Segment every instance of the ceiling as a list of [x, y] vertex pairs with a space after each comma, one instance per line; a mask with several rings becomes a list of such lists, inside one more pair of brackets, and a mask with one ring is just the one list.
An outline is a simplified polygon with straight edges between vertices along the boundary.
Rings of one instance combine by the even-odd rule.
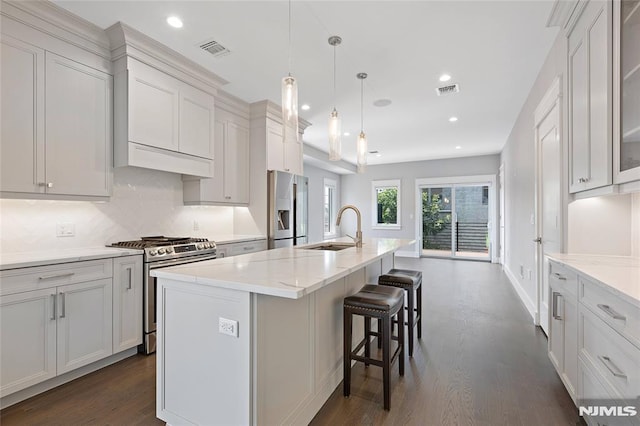
[[[292, 75], [298, 79], [300, 104], [309, 104], [311, 108], [299, 114], [313, 124], [305, 131], [304, 142], [327, 152], [327, 120], [333, 104], [333, 47], [326, 41], [330, 35], [340, 35], [344, 41], [337, 48], [337, 89], [335, 104], [342, 119], [342, 130], [351, 133], [342, 140], [344, 159], [355, 164], [355, 140], [360, 128], [360, 83], [355, 74], [361, 72], [369, 73], [364, 85], [364, 127], [371, 150], [378, 150], [381, 156], [369, 155], [369, 164], [375, 164], [491, 154], [500, 152], [558, 32], [558, 28], [546, 28], [545, 24], [552, 7], [553, 1], [294, 1], [292, 5]], [[222, 89], [248, 102], [268, 99], [280, 104], [280, 80], [288, 73], [288, 2], [280, 1], [56, 1], [56, 4], [104, 28], [121, 21], [175, 50], [230, 82]], [[216, 58], [198, 48], [201, 42], [215, 39], [231, 51], [228, 55]], [[460, 93], [438, 97], [434, 88], [453, 83], [460, 84]], [[166, 24], [166, 17], [177, 15], [184, 21], [184, 28], [174, 29]], [[391, 105], [380, 107], [372, 104], [379, 99], [391, 99]], [[441, 83], [438, 77], [444, 73], [452, 75], [450, 82]], [[454, 124], [448, 120], [452, 115], [459, 118]]]

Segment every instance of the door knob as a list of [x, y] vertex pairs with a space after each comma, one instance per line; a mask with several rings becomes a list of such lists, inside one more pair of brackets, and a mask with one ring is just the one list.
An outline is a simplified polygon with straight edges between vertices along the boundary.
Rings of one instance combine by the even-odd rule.
[[533, 238], [533, 242], [540, 243], [542, 242], [542, 237], [538, 237], [534, 239]]

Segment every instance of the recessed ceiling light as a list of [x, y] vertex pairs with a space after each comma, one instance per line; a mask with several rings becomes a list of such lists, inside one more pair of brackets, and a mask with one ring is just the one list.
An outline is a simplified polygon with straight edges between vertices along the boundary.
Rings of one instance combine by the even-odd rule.
[[181, 19], [179, 17], [175, 16], [171, 16], [167, 18], [167, 23], [171, 26], [175, 28], [181, 28], [183, 27], [183, 23]]
[[307, 104], [303, 104], [301, 107], [301, 109], [306, 111], [310, 109], [310, 106]]
[[454, 122], [458, 121], [458, 118], [454, 116], [449, 118], [449, 122]]
[[350, 133], [348, 132], [344, 132], [343, 135], [346, 136], [350, 136]]
[[455, 149], [458, 150], [463, 148], [460, 146], [456, 146]]
[[378, 154], [377, 152], [376, 157], [380, 157], [383, 155], [379, 153]]
[[375, 106], [380, 107], [385, 107], [391, 104], [393, 102], [389, 99], [379, 99], [373, 102], [374, 107]]
[[439, 77], [439, 81], [444, 82], [449, 81], [451, 78], [451, 76], [447, 74], [444, 74]]

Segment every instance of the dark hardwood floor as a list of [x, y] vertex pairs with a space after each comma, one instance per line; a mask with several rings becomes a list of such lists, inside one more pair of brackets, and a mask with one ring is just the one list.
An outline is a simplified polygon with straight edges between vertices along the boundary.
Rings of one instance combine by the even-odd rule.
[[[313, 420], [311, 425], [582, 425], [576, 409], [547, 357], [547, 339], [534, 325], [499, 266], [485, 263], [429, 259], [398, 259], [396, 266], [423, 270], [423, 339], [414, 347], [414, 357], [405, 364], [405, 377], [399, 378], [395, 364], [392, 375], [391, 411], [382, 410], [382, 388], [381, 369], [357, 364], [352, 373], [351, 398], [344, 399], [341, 384]], [[155, 357], [138, 355], [1, 411], [0, 420], [1, 426], [22, 425], [149, 425], [162, 424], [155, 416]]]

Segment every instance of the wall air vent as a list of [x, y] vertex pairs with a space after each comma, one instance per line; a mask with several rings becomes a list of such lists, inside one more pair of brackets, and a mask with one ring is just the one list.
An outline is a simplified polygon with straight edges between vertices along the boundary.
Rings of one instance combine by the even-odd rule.
[[436, 91], [438, 96], [443, 96], [455, 93], [459, 93], [460, 89], [458, 84], [452, 84], [454, 85], [449, 85], [437, 88], [436, 87]]
[[200, 48], [216, 57], [221, 57], [229, 54], [231, 51], [216, 41], [214, 40], [210, 40], [199, 45]]

